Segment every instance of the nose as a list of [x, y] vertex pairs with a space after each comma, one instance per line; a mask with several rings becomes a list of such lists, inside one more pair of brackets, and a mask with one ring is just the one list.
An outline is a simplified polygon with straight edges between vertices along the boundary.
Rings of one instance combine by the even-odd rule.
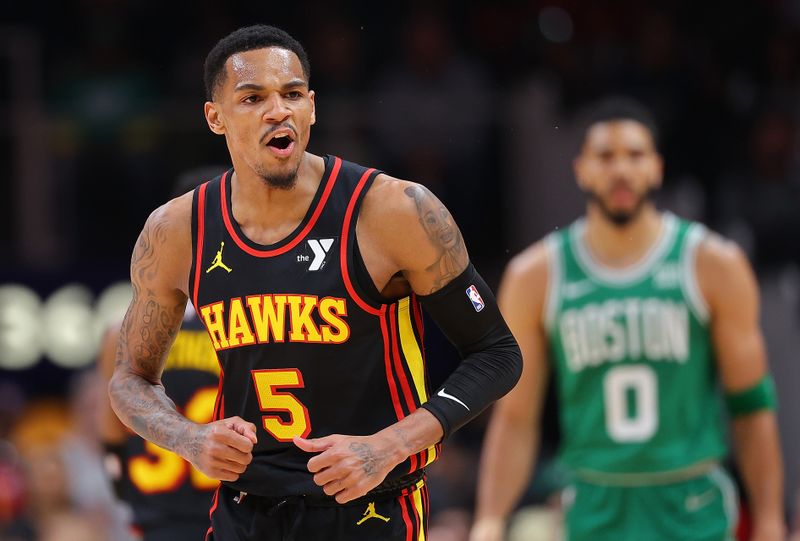
[[262, 117], [263, 121], [269, 123], [280, 123], [286, 120], [292, 113], [290, 108], [288, 108], [285, 101], [280, 94], [272, 93], [265, 101], [265, 108]]
[[631, 170], [632, 166], [632, 162], [629, 158], [625, 157], [617, 157], [611, 160], [610, 166], [610, 170], [613, 175], [622, 177], [627, 178]]

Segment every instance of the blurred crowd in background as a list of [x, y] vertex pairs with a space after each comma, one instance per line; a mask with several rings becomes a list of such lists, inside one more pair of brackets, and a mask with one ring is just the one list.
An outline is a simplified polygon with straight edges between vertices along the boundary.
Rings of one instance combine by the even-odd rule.
[[[102, 387], [92, 371], [103, 328], [124, 310], [129, 253], [148, 213], [169, 198], [177, 178], [194, 170], [199, 183], [229, 167], [224, 140], [209, 133], [203, 115], [202, 63], [213, 43], [236, 27], [261, 22], [283, 27], [303, 42], [309, 54], [318, 115], [309, 150], [319, 154], [334, 154], [427, 185], [446, 203], [461, 227], [472, 258], [493, 287], [512, 254], [582, 212], [583, 198], [572, 179], [571, 162], [576, 150], [575, 114], [590, 100], [609, 94], [633, 95], [652, 108], [661, 124], [660, 148], [666, 159], [666, 178], [660, 204], [687, 218], [698, 219], [740, 243], [752, 258], [762, 287], [763, 323], [781, 402], [779, 414], [786, 463], [787, 519], [793, 520], [795, 492], [800, 483], [800, 402], [794, 389], [800, 381], [796, 352], [800, 350], [800, 241], [800, 3], [796, 0], [768, 0], [732, 3], [550, 0], [519, 2], [408, 2], [397, 5], [362, 1], [242, 4], [199, 0], [180, 7], [140, 0], [75, 0], [44, 6], [32, 3], [5, 7], [0, 15], [0, 110], [5, 120], [0, 137], [0, 158], [7, 168], [0, 184], [0, 436], [0, 539], [55, 541], [117, 539], [126, 519], [105, 478], [95, 416]], [[465, 540], [474, 500], [475, 475], [485, 419], [457, 433], [431, 472], [431, 541]], [[428, 356], [434, 386], [458, 361], [443, 339], [432, 334]], [[532, 484], [525, 503], [544, 503], [558, 485], [558, 471], [543, 467]], [[552, 411], [547, 416], [550, 455], [558, 439]]]

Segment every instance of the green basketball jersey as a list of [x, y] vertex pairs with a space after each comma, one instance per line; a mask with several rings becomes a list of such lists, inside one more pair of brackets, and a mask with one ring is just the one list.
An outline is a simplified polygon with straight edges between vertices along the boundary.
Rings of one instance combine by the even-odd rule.
[[594, 261], [584, 242], [585, 220], [579, 220], [566, 230], [548, 235], [550, 283], [545, 316], [559, 399], [562, 440], [561, 457], [575, 473], [669, 474], [724, 455], [726, 449], [712, 345], [708, 327], [708, 309], [698, 289], [694, 271], [696, 246], [707, 232], [702, 225], [685, 221], [665, 212], [660, 238], [637, 266], [613, 270]]

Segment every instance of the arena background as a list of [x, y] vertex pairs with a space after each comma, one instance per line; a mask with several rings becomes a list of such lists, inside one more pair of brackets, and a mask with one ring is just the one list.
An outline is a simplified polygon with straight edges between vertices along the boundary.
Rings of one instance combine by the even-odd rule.
[[[203, 117], [202, 61], [215, 41], [236, 27], [259, 22], [282, 26], [304, 43], [310, 55], [317, 110], [310, 151], [335, 154], [430, 186], [450, 208], [461, 227], [473, 260], [494, 287], [510, 256], [555, 227], [565, 225], [581, 212], [583, 201], [569, 170], [577, 139], [572, 117], [586, 101], [611, 93], [633, 95], [654, 109], [661, 124], [667, 176], [659, 204], [685, 217], [699, 219], [740, 243], [752, 257], [762, 289], [763, 322], [781, 403], [780, 423], [786, 462], [786, 513], [791, 520], [800, 473], [799, 381], [800, 218], [800, 3], [796, 0], [749, 2], [534, 1], [526, 2], [347, 2], [259, 3], [84, 0], [47, 5], [30, 2], [4, 6], [0, 18], [0, 162], [6, 167], [0, 183], [0, 476], [0, 529], [26, 511], [24, 493], [36, 495], [35, 481], [21, 474], [30, 458], [19, 451], [32, 441], [77, 441], [95, 450], [96, 434], [92, 419], [99, 393], [91, 374], [102, 330], [123, 311], [130, 293], [126, 281], [131, 247], [149, 212], [169, 198], [175, 181], [184, 174], [207, 179], [228, 166], [224, 140], [209, 133]], [[458, 434], [433, 472], [433, 540], [462, 539], [473, 501], [475, 466], [485, 418]], [[429, 355], [434, 383], [449, 372], [456, 360], [447, 344], [434, 334]], [[528, 503], [544, 502], [558, 474], [544, 468], [526, 497]], [[557, 438], [552, 410], [547, 417], [550, 452]], [[79, 493], [71, 502], [78, 512], [86, 511]]]

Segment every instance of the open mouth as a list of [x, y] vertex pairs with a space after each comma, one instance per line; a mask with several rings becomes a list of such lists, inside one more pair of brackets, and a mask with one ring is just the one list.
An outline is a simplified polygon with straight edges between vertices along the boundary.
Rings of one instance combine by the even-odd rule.
[[285, 150], [293, 143], [293, 139], [289, 133], [280, 133], [272, 138], [267, 142], [267, 146], [275, 148], [279, 150]]

